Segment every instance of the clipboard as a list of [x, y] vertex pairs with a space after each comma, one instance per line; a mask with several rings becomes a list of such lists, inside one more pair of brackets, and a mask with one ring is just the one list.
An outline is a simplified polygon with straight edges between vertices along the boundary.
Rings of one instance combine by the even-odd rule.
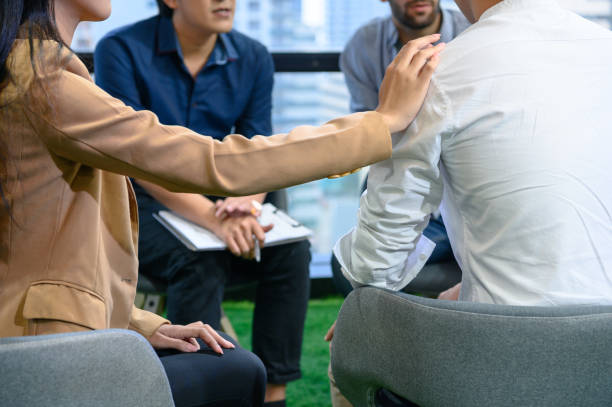
[[[226, 250], [227, 247], [223, 241], [210, 231], [190, 221], [171, 211], [160, 211], [153, 214], [154, 218], [168, 230], [182, 243], [189, 249], [193, 251], [205, 251]], [[287, 214], [270, 203], [267, 203], [262, 206], [261, 214], [258, 221], [263, 225], [274, 224], [274, 227], [266, 234], [265, 245], [267, 247], [285, 244], [299, 241], [309, 239], [313, 234], [312, 230], [304, 226], [299, 222], [291, 217]]]

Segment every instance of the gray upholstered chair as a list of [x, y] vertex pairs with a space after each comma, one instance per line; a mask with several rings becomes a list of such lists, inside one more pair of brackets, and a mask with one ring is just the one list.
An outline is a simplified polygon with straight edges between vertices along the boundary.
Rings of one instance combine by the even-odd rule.
[[107, 406], [130, 406], [169, 407], [174, 406], [168, 380], [160, 361], [147, 341], [136, 332], [115, 329], [80, 333], [50, 335], [30, 337], [0, 338], [0, 405], [14, 407], [27, 406], [48, 407]]
[[332, 369], [339, 389], [356, 407], [376, 405], [378, 389], [384, 388], [422, 407], [445, 406], [495, 406], [612, 406], [612, 306], [522, 307], [433, 300], [369, 287], [355, 290], [345, 301], [338, 318], [332, 348]]

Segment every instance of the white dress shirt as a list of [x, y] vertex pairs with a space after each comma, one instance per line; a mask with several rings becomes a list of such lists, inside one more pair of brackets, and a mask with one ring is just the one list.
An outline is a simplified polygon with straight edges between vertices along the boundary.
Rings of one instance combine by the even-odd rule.
[[546, 305], [593, 303], [612, 304], [612, 106], [612, 32], [559, 7], [554, 0], [504, 0], [486, 11], [478, 21], [447, 46], [420, 114], [405, 132], [394, 135], [393, 158], [371, 167], [367, 191], [362, 198], [357, 227], [339, 241], [334, 250], [351, 282], [399, 290], [417, 275], [434, 246], [420, 234], [442, 199], [442, 213], [456, 258], [464, 274], [460, 300], [501, 304]]

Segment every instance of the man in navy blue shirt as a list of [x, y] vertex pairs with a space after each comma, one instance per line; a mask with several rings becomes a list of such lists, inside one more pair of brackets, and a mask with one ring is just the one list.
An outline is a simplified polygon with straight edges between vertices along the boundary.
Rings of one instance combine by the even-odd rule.
[[[299, 364], [305, 315], [309, 293], [309, 243], [305, 241], [262, 249], [260, 264], [253, 260], [253, 235], [263, 237], [271, 226], [261, 226], [251, 212], [252, 200], [263, 202], [266, 194], [220, 200], [196, 194], [173, 193], [147, 182], [135, 180], [140, 216], [139, 258], [141, 272], [168, 281], [168, 317], [174, 323], [182, 324], [199, 320], [219, 328], [220, 308], [225, 284], [256, 280], [258, 284], [253, 329], [253, 350], [264, 362], [269, 377], [265, 400], [276, 406], [284, 405], [286, 383], [301, 376]], [[271, 134], [271, 95], [273, 84], [273, 60], [263, 45], [233, 30], [234, 1], [207, 0], [195, 1], [158, 0], [160, 11], [159, 15], [113, 32], [100, 41], [95, 53], [95, 77], [98, 85], [136, 110], [147, 109], [156, 113], [163, 124], [181, 125], [219, 139], [233, 131], [248, 137]], [[210, 230], [226, 242], [229, 250], [220, 252], [191, 252], [154, 220], [152, 214], [166, 207]]]

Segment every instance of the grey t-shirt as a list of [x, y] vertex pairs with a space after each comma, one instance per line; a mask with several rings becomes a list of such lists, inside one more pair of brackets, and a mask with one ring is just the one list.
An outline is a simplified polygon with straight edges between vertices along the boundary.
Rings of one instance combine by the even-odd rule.
[[[375, 18], [357, 30], [346, 46], [340, 57], [340, 67], [343, 73], [351, 96], [350, 107], [352, 112], [372, 110], [378, 106], [378, 95], [379, 87], [383, 79], [386, 68], [397, 55], [397, 44], [399, 40], [398, 32], [390, 16], [385, 18]], [[440, 32], [442, 42], [449, 42], [458, 35], [470, 25], [466, 19], [459, 11], [442, 8], [442, 20]]]

